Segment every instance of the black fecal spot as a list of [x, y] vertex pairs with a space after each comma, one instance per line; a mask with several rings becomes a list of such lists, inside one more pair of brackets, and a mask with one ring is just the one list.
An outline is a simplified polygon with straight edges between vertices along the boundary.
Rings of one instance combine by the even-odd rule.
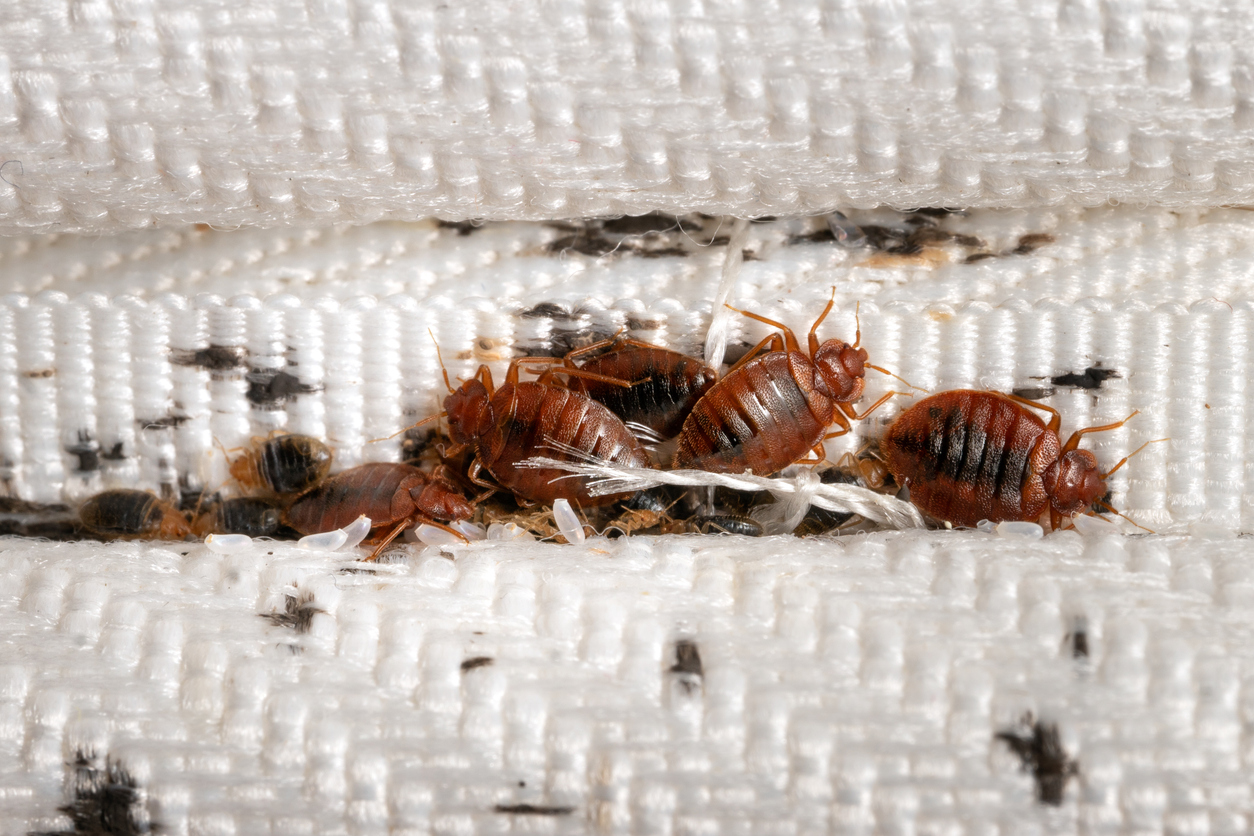
[[570, 815], [576, 809], [572, 806], [555, 806], [524, 804], [511, 805], [501, 804], [495, 805], [494, 812], [502, 814], [536, 815], [545, 816], [559, 816]]
[[1015, 388], [1011, 392], [1018, 397], [1033, 401], [1040, 400], [1053, 396], [1056, 391], [1052, 388]]
[[303, 383], [295, 376], [283, 371], [260, 370], [254, 369], [245, 376], [250, 384], [245, 396], [252, 403], [261, 407], [279, 407], [295, 396], [320, 391], [320, 387]]
[[100, 466], [100, 451], [97, 443], [89, 432], [80, 430], [77, 434], [77, 443], [64, 448], [67, 453], [79, 459], [77, 471], [85, 473], [97, 471]]
[[526, 319], [539, 319], [544, 318], [562, 321], [568, 321], [575, 318], [571, 310], [558, 304], [549, 302], [544, 302], [518, 312], [517, 316]]
[[484, 222], [475, 220], [465, 221], [451, 221], [437, 220], [437, 226], [438, 228], [455, 230], [459, 236], [468, 236], [484, 226]]
[[876, 225], [870, 225], [861, 227], [869, 245], [878, 250], [899, 255], [914, 255], [922, 250], [921, 244], [910, 241], [911, 234], [903, 230]]
[[277, 626], [290, 627], [300, 634], [308, 633], [314, 616], [326, 611], [314, 605], [312, 597], [304, 593], [295, 595], [287, 594], [285, 604], [285, 610], [281, 612], [259, 613], [260, 617], [268, 619]]
[[1091, 390], [1100, 388], [1101, 384], [1108, 379], [1121, 377], [1116, 370], [1104, 369], [1097, 367], [1089, 367], [1082, 373], [1069, 373], [1051, 378], [1051, 382], [1056, 386], [1062, 386], [1073, 387]]
[[759, 224], [767, 224], [775, 222], [778, 220], [777, 216], [768, 216], [770, 215], [752, 219], [751, 218], [750, 223]]
[[463, 673], [482, 667], [493, 665], [495, 660], [491, 657], [483, 656], [478, 656], [464, 660], [461, 664], [460, 668]]
[[1063, 800], [1066, 782], [1079, 773], [1079, 764], [1069, 756], [1062, 745], [1057, 724], [1035, 721], [1030, 713], [1022, 719], [1020, 728], [1007, 729], [996, 733], [995, 739], [1005, 742], [1020, 759], [1022, 770], [1032, 772], [1036, 785], [1037, 796], [1040, 803], [1053, 806], [1060, 806]]
[[[672, 247], [649, 248], [640, 248], [633, 250], [634, 254], [644, 258], [681, 257], [685, 257], [689, 255], [688, 251], [682, 247], [678, 246], [670, 246]], [[717, 240], [711, 243], [718, 244]]]
[[44, 504], [33, 502], [10, 496], [0, 496], [0, 513], [10, 513], [14, 514], [25, 513], [37, 513], [53, 511], [68, 511], [68, 506], [60, 504]]
[[157, 430], [177, 427], [190, 420], [189, 416], [166, 415], [158, 418], [148, 419], [136, 419], [137, 425], [144, 430]]
[[681, 639], [675, 642], [675, 662], [669, 669], [671, 673], [693, 675], [701, 678], [704, 672], [698, 646], [695, 642], [685, 639]]
[[116, 461], [125, 460], [127, 456], [124, 449], [124, 443], [120, 441], [113, 444], [109, 451], [99, 452], [99, 458], [111, 461]]
[[1072, 658], [1077, 659], [1088, 659], [1090, 654], [1087, 632], [1087, 625], [1083, 619], [1077, 619], [1069, 637]]
[[206, 348], [195, 350], [173, 350], [171, 360], [174, 365], [199, 367], [209, 371], [224, 371], [247, 367], [248, 352], [243, 346], [218, 346], [212, 345]]
[[960, 208], [948, 207], [924, 207], [915, 209], [911, 214], [932, 218], [938, 218], [953, 215], [965, 215], [966, 211]]
[[76, 754], [74, 762], [66, 765], [73, 768], [73, 783], [74, 801], [58, 809], [73, 820], [73, 830], [30, 832], [28, 836], [63, 836], [67, 834], [92, 834], [96, 836], [135, 836], [160, 830], [160, 825], [155, 825], [150, 821], [142, 796], [142, 789], [122, 764], [106, 757], [102, 765], [98, 756], [80, 750]]
[[1022, 255], [1029, 254], [1042, 247], [1055, 242], [1056, 240], [1055, 236], [1047, 233], [1033, 233], [1021, 236], [1017, 246], [1012, 252], [1017, 255]]
[[964, 259], [963, 264], [969, 264], [976, 263], [983, 260], [995, 258], [997, 254], [988, 252], [982, 252], [973, 254]]
[[656, 213], [650, 213], [645, 215], [635, 216], [627, 216], [603, 221], [601, 225], [603, 230], [608, 233], [626, 235], [643, 235], [648, 233], [669, 231], [678, 229], [678, 223], [673, 216]]
[[574, 234], [562, 237], [548, 243], [545, 247], [546, 254], [559, 254], [572, 251], [581, 254], [596, 257], [604, 256], [618, 249], [621, 245], [621, 241], [614, 241], [586, 230], [582, 230]]
[[790, 245], [805, 243], [819, 243], [836, 242], [836, 237], [830, 228], [825, 228], [808, 233], [789, 237], [786, 243]]

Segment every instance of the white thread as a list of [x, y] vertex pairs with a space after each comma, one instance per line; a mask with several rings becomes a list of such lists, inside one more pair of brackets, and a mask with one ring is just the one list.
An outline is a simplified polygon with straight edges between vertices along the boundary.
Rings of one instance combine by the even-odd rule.
[[564, 461], [543, 457], [531, 457], [517, 466], [530, 469], [556, 469], [568, 474], [593, 477], [588, 491], [595, 496], [641, 490], [660, 485], [672, 485], [688, 487], [706, 487], [719, 486], [747, 492], [766, 490], [786, 501], [809, 493], [809, 505], [840, 513], [852, 513], [892, 528], [924, 528], [925, 523], [919, 511], [908, 503], [858, 486], [838, 484], [814, 484], [806, 478], [769, 478], [746, 474], [723, 474], [694, 470], [662, 470], [622, 467], [606, 462], [580, 462]]
[[731, 299], [744, 262], [743, 249], [748, 240], [749, 224], [747, 219], [739, 218], [734, 221], [727, 246], [718, 287], [711, 302], [711, 317], [706, 336], [703, 355], [705, 363], [716, 370], [721, 366], [726, 347], [729, 316], [732, 312], [725, 305]]

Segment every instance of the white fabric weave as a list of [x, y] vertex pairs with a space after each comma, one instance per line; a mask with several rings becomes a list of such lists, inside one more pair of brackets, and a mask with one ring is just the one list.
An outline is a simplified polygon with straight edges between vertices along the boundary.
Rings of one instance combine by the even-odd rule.
[[244, 4], [25, 0], [9, 4], [0, 33], [0, 234], [27, 230], [104, 232], [198, 222], [226, 227], [449, 217], [518, 218], [591, 217], [659, 209], [747, 215], [812, 213], [839, 206], [1003, 206], [1122, 203], [1188, 206], [1254, 202], [1254, 68], [1248, 46], [1254, 33], [1254, 6], [1220, 0], [1145, 3], [1140, 0], [778, 0], [548, 0], [544, 2], [257, 0]]

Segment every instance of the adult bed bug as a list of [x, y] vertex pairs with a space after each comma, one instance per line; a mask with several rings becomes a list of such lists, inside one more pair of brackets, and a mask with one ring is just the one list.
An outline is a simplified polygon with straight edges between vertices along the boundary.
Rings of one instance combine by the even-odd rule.
[[696, 403], [717, 380], [715, 371], [696, 358], [636, 340], [619, 338], [600, 342], [571, 352], [564, 359], [572, 366], [575, 358], [608, 347], [608, 351], [580, 362], [576, 368], [619, 381], [636, 381], [629, 386], [608, 383], [603, 380], [573, 377], [567, 385], [571, 390], [584, 394], [607, 407], [624, 421], [647, 427], [663, 439], [672, 438], [679, 433], [685, 419]]
[[348, 469], [327, 479], [298, 499], [286, 512], [286, 523], [304, 535], [332, 531], [346, 526], [362, 515], [369, 517], [375, 529], [392, 527], [370, 558], [374, 558], [403, 530], [413, 524], [425, 522], [461, 535], [435, 521], [468, 519], [474, 512], [473, 506], [438, 467], [431, 475], [412, 465], [394, 463], [370, 463]]
[[[809, 331], [808, 352], [802, 351], [794, 333], [783, 324], [750, 312], [732, 309], [780, 330], [761, 341], [697, 402], [681, 429], [673, 466], [725, 473], [751, 472], [768, 477], [813, 451], [821, 462], [823, 440], [848, 433], [851, 421], [865, 417], [898, 392], [888, 392], [859, 415], [852, 406], [862, 396], [866, 367], [889, 374], [886, 370], [867, 363], [868, 353], [860, 347], [860, 325], [853, 345], [834, 339], [819, 343], [817, 330], [835, 304], [831, 299]], [[831, 434], [825, 431], [833, 422], [841, 428]]]
[[88, 499], [80, 508], [79, 514], [83, 527], [95, 534], [112, 539], [154, 539], [183, 540], [191, 532], [186, 516], [150, 492], [130, 489], [113, 489], [96, 494]]
[[296, 434], [282, 434], [266, 439], [257, 439], [238, 457], [230, 462], [230, 473], [243, 488], [250, 490], [260, 490], [279, 496], [295, 496], [311, 488], [326, 476], [332, 464], [332, 451], [320, 440], [311, 436]]
[[493, 490], [498, 487], [480, 479], [478, 473], [485, 469], [500, 486], [512, 492], [520, 501], [550, 504], [560, 497], [585, 507], [606, 505], [625, 495], [594, 496], [590, 491], [590, 477], [570, 474], [553, 468], [518, 467], [528, 457], [545, 457], [562, 461], [598, 460], [631, 467], [651, 467], [648, 455], [620, 418], [589, 397], [549, 382], [555, 374], [609, 381], [623, 386], [631, 384], [574, 368], [550, 368], [536, 381], [518, 381], [520, 366], [562, 362], [562, 358], [517, 358], [509, 365], [504, 386], [494, 390], [490, 369], [484, 365], [454, 392], [445, 372], [445, 381], [450, 393], [444, 403], [451, 439], [460, 446], [473, 445], [476, 455], [468, 473], [473, 482]]
[[[1131, 457], [1127, 456], [1105, 473], [1099, 472], [1095, 455], [1077, 448], [1083, 435], [1121, 428], [1136, 412], [1119, 422], [1076, 430], [1063, 445], [1058, 434], [1061, 419], [1056, 409], [1009, 395], [985, 391], [955, 390], [926, 397], [896, 418], [880, 445], [897, 484], [910, 487], [910, 501], [932, 517], [959, 526], [973, 527], [980, 521], [1037, 521], [1048, 507], [1052, 528], [1059, 528], [1063, 517], [1070, 517], [1092, 506], [1106, 491], [1105, 480]], [[1050, 413], [1048, 426], [1025, 406]]]

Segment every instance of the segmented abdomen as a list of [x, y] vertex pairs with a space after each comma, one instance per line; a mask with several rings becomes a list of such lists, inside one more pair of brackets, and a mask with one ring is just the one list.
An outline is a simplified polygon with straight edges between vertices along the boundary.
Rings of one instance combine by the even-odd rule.
[[1022, 406], [995, 393], [961, 390], [937, 394], [922, 400], [900, 415], [888, 430], [881, 445], [897, 483], [909, 486], [911, 502], [933, 517], [960, 526], [972, 526], [985, 519], [995, 522], [1012, 520], [1035, 521], [1049, 504], [1041, 476], [1060, 451], [1057, 435], [1048, 431], [1043, 422]]
[[813, 389], [814, 369], [807, 356], [799, 353], [773, 352], [750, 362], [720, 381], [699, 400], [683, 425], [674, 462], [676, 468], [692, 468], [715, 472], [740, 473], [749, 470], [758, 475], [768, 476], [800, 459], [820, 442], [831, 421], [832, 401]]
[[629, 347], [607, 353], [581, 364], [582, 369], [626, 381], [641, 381], [628, 388], [597, 381], [572, 377], [569, 386], [573, 391], [582, 392], [608, 408], [621, 419], [647, 426], [663, 438], [670, 438], [678, 434], [686, 417], [700, 398], [715, 382], [715, 374], [699, 360], [670, 350], [655, 348]]
[[586, 507], [606, 504], [620, 498], [623, 494], [595, 497], [588, 492], [589, 477], [575, 476], [553, 469], [518, 469], [517, 464], [531, 457], [545, 457], [565, 461], [603, 460], [633, 467], [651, 467], [644, 449], [619, 418], [602, 405], [579, 393], [532, 381], [498, 388], [490, 401], [495, 424], [476, 440], [481, 463], [501, 485], [523, 499], [549, 504], [559, 497]]
[[414, 513], [414, 504], [408, 488], [423, 486], [426, 476], [418, 467], [395, 463], [371, 463], [348, 469], [331, 477], [300, 498], [287, 512], [287, 523], [302, 534], [320, 533], [345, 527], [364, 514], [370, 518], [374, 527], [396, 522]]
[[158, 533], [165, 512], [156, 496], [148, 492], [128, 489], [113, 489], [96, 494], [87, 500], [80, 509], [80, 518], [84, 526], [98, 534], [117, 537], [155, 537]]
[[297, 494], [311, 487], [327, 474], [331, 463], [331, 455], [329, 449], [317, 439], [301, 435], [284, 435], [266, 442], [260, 447], [258, 465], [259, 475], [272, 491], [278, 494]]

